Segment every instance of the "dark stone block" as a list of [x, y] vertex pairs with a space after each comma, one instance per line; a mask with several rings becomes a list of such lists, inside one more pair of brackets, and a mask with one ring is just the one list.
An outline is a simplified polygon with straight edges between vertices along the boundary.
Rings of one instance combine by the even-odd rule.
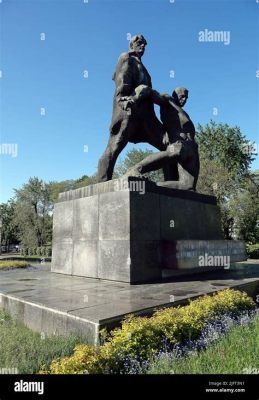
[[127, 178], [104, 182], [61, 194], [59, 203], [55, 206], [54, 215], [54, 229], [52, 267], [53, 272], [101, 279], [135, 283], [161, 279], [168, 274], [163, 271], [168, 270], [183, 273], [193, 269], [198, 272], [204, 272], [207, 266], [203, 265], [199, 268], [200, 257], [213, 256], [229, 256], [232, 262], [245, 260], [245, 251], [243, 242], [231, 241], [224, 241], [220, 223], [220, 213], [214, 197], [200, 194], [193, 192], [157, 186], [153, 183], [144, 179]]

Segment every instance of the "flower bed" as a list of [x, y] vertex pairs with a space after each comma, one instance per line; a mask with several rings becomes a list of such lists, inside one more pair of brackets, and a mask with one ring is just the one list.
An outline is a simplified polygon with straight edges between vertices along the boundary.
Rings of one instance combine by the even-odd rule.
[[190, 302], [190, 304], [186, 306], [174, 308], [169, 308], [157, 311], [152, 317], [138, 317], [130, 316], [122, 323], [122, 327], [114, 329], [109, 335], [101, 346], [97, 347], [83, 344], [76, 346], [73, 356], [59, 359], [53, 361], [48, 369], [40, 372], [47, 373], [63, 374], [80, 373], [129, 373], [132, 368], [132, 363], [137, 365], [141, 368], [145, 368], [146, 364], [166, 348], [167, 351], [187, 342], [198, 340], [208, 325], [214, 321], [220, 321], [223, 316], [227, 314], [233, 318], [237, 318], [241, 313], [248, 312], [255, 310], [255, 302], [244, 293], [227, 289], [211, 296], [207, 295]]

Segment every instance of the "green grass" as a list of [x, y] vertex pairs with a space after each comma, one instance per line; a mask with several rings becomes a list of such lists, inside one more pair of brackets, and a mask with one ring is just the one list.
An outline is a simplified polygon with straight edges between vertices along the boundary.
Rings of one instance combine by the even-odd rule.
[[51, 257], [34, 255], [28, 256], [30, 255], [24, 256], [20, 255], [22, 256], [18, 256], [17, 259], [36, 261], [39, 260], [39, 261], [43, 259], [50, 261], [51, 261]]
[[162, 359], [155, 361], [148, 371], [149, 374], [223, 374], [227, 373], [231, 374], [254, 373], [259, 374], [259, 317], [254, 322], [248, 325], [240, 326], [234, 328], [227, 334], [215, 343], [211, 345], [204, 351], [196, 352], [181, 359]]
[[1, 260], [0, 263], [0, 270], [2, 269], [19, 268], [25, 268], [29, 266], [29, 262], [25, 261], [11, 260]]
[[62, 336], [53, 336], [44, 338], [41, 334], [33, 332], [29, 329], [11, 319], [9, 315], [0, 310], [0, 368], [18, 368], [18, 373], [25, 374], [37, 373], [40, 369], [42, 365], [48, 366], [54, 358], [61, 357], [72, 354], [76, 344], [83, 342], [81, 338], [73, 336], [68, 337]]

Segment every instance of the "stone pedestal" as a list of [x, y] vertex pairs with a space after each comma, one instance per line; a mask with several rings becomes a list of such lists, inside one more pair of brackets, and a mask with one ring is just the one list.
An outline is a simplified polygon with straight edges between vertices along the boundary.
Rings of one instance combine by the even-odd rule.
[[52, 272], [65, 274], [133, 283], [153, 281], [192, 271], [203, 272], [210, 269], [228, 268], [230, 263], [246, 259], [244, 243], [240, 241], [227, 241], [223, 240], [220, 222], [220, 213], [214, 197], [187, 191], [158, 187], [153, 183], [142, 179], [128, 178], [124, 180], [114, 180], [62, 193], [59, 197], [59, 202], [55, 204], [54, 213]]

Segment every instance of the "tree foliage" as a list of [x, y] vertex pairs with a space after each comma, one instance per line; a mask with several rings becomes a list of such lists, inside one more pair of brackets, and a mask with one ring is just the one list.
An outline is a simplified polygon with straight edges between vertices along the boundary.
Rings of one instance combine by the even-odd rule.
[[50, 199], [52, 203], [54, 203], [58, 201], [58, 197], [59, 193], [75, 189], [97, 183], [97, 175], [90, 176], [84, 175], [78, 179], [74, 180], [66, 180], [58, 182], [59, 181], [51, 181], [47, 184], [50, 196]]
[[252, 173], [249, 169], [251, 163], [254, 159], [251, 143], [241, 132], [239, 127], [233, 128], [226, 124], [217, 124], [212, 121], [203, 128], [199, 123], [196, 137], [199, 144], [201, 167], [200, 174], [197, 187], [200, 192], [216, 196], [221, 209], [222, 223], [225, 238], [229, 239], [234, 237], [254, 242], [258, 239], [258, 233], [257, 222], [259, 221], [258, 196], [258, 174]]
[[96, 183], [97, 179], [96, 175], [90, 176], [84, 175], [80, 178], [75, 180], [67, 180], [59, 182], [53, 181], [47, 183], [37, 177], [32, 177], [19, 189], [15, 189], [15, 198], [6, 203], [1, 204], [0, 208], [3, 226], [2, 231], [2, 244], [6, 245], [16, 243], [20, 243], [26, 248], [33, 248], [45, 246], [51, 244], [52, 236], [52, 218], [54, 203], [57, 202], [59, 193]]
[[9, 248], [10, 244], [14, 244], [19, 243], [18, 227], [17, 226], [15, 222], [14, 216], [15, 208], [15, 203], [13, 199], [11, 199], [6, 203], [4, 203], [0, 204], [0, 215], [2, 224], [1, 233], [1, 243], [2, 245], [7, 247], [7, 251]]
[[224, 166], [233, 178], [241, 177], [248, 172], [251, 163], [254, 159], [254, 156], [251, 151], [251, 143], [241, 132], [239, 127], [231, 127], [227, 124], [218, 123], [218, 124], [211, 120], [210, 123], [205, 125], [204, 127], [200, 124], [198, 124], [196, 135], [196, 139], [199, 145], [199, 149], [201, 154], [206, 156], [207, 161], [208, 160], [218, 161], [220, 165]]
[[237, 190], [233, 192], [229, 200], [229, 214], [235, 222], [235, 228], [237, 236], [243, 239], [248, 242], [252, 243], [259, 242], [259, 178], [259, 173], [252, 173], [247, 177], [245, 178], [241, 187]]
[[16, 189], [14, 218], [19, 231], [19, 237], [22, 244], [26, 247], [40, 247], [45, 245], [51, 241], [52, 229], [52, 216], [53, 204], [50, 199], [49, 187], [43, 181], [36, 177], [34, 177], [29, 179], [28, 183], [24, 184], [21, 189]]

